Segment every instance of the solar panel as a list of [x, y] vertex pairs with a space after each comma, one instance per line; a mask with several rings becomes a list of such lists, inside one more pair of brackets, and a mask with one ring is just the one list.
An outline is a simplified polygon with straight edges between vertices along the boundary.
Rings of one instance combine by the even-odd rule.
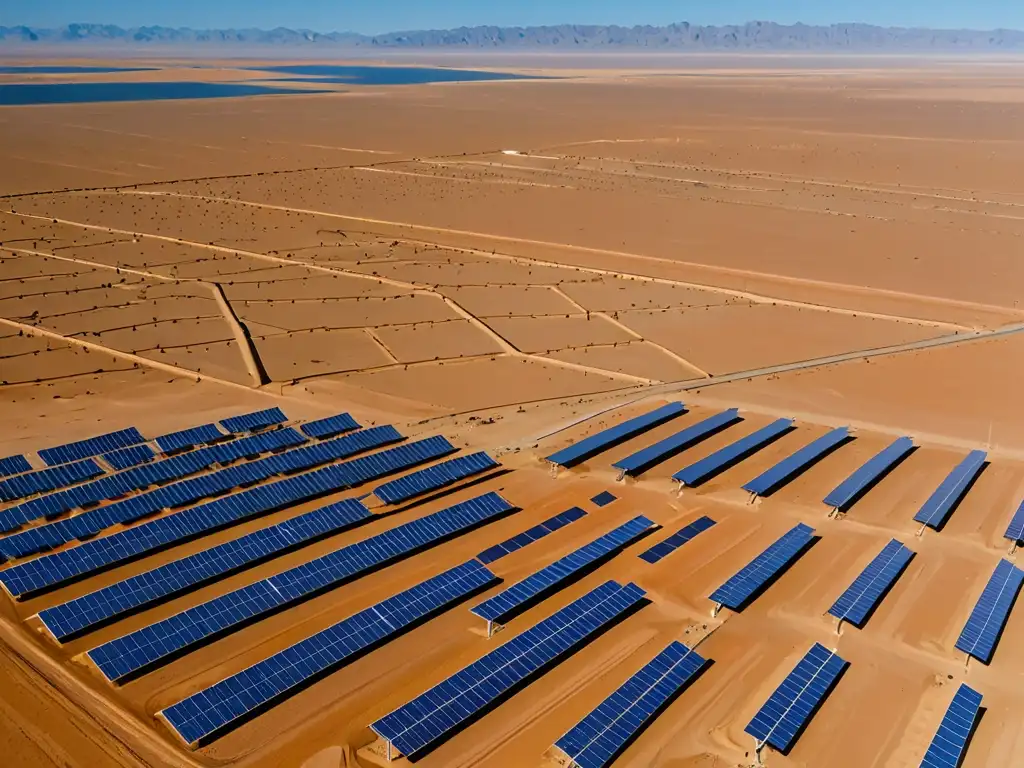
[[766, 743], [782, 753], [786, 753], [795, 741], [802, 728], [808, 723], [817, 709], [821, 705], [848, 664], [834, 650], [830, 650], [816, 642], [769, 698], [746, 727], [745, 732], [757, 739], [759, 751]]
[[161, 711], [161, 715], [181, 739], [193, 747], [219, 736], [384, 642], [390, 641], [417, 623], [442, 611], [498, 580], [487, 568], [475, 561], [469, 561], [420, 583], [299, 642]]
[[280, 409], [276, 407], [224, 419], [219, 422], [220, 426], [230, 433], [250, 432], [283, 423], [288, 419]]
[[682, 402], [673, 402], [599, 432], [547, 457], [548, 461], [555, 465], [566, 467], [572, 467], [601, 452], [684, 413], [686, 409]]
[[372, 493], [385, 504], [396, 504], [428, 492], [440, 489], [464, 479], [497, 467], [500, 465], [484, 452], [480, 452], [448, 460], [434, 466], [428, 467], [379, 486]]
[[915, 521], [936, 529], [942, 526], [982, 468], [986, 461], [986, 452], [979, 450], [974, 450], [957, 465], [932, 494], [914, 517]]
[[479, 659], [406, 704], [371, 724], [372, 730], [408, 757], [413, 758], [449, 736], [464, 723], [511, 694], [532, 676], [556, 663], [642, 603], [645, 592], [631, 582], [625, 586], [609, 581]]
[[586, 516], [586, 512], [578, 507], [573, 507], [568, 510], [558, 514], [518, 535], [504, 541], [481, 552], [476, 558], [486, 565], [491, 563], [571, 523]]
[[714, 526], [716, 522], [709, 517], [705, 516], [687, 525], [671, 536], [637, 556], [650, 564], [656, 563], [695, 537], [700, 533]]
[[309, 422], [298, 427], [302, 433], [312, 438], [321, 439], [332, 437], [345, 432], [360, 428], [360, 426], [350, 414], [343, 413], [337, 415]]
[[126, 429], [38, 451], [38, 454], [49, 467], [91, 457], [118, 449], [146, 442], [146, 440], [134, 426]]
[[77, 462], [29, 472], [0, 480], [0, 501], [13, 501], [39, 493], [43, 493], [74, 484], [104, 474], [104, 470], [91, 458]]
[[845, 442], [850, 439], [848, 427], [841, 427], [832, 430], [806, 445], [741, 487], [751, 493], [760, 496], [766, 496], [790, 481]]
[[[178, 480], [218, 464], [226, 464], [241, 458], [300, 445], [305, 439], [293, 430], [286, 429], [263, 435], [258, 435], [168, 458], [155, 464], [134, 468], [14, 506], [0, 512], [0, 530], [10, 531], [32, 520], [54, 517], [79, 507], [86, 507], [105, 500], [114, 499], [145, 488]], [[16, 544], [10, 539], [0, 541], [0, 551], [9, 557], [20, 556], [56, 545], [46, 543], [48, 534], [42, 531], [29, 533], [21, 539], [31, 545]], [[183, 505], [190, 498], [197, 500], [214, 488], [215, 480], [197, 479], [186, 485], [177, 485], [163, 493], [173, 493], [176, 501]], [[146, 506], [149, 502], [131, 501], [125, 503], [124, 508], [139, 509], [141, 514], [157, 511], [159, 507]], [[67, 521], [62, 527], [84, 532], [89, 530], [83, 526], [90, 517], [73, 523]], [[101, 512], [105, 519], [121, 523], [116, 517], [122, 507], [115, 510], [108, 507]], [[64, 543], [58, 536], [53, 542]], [[203, 493], [197, 497], [192, 496], [192, 492]]]
[[370, 512], [356, 499], [346, 499], [271, 526], [115, 583], [79, 598], [41, 611], [38, 617], [57, 641], [64, 642], [96, 629], [138, 609], [196, 589], [203, 585], [250, 567], [314, 541], [350, 528], [371, 518]]
[[200, 445], [212, 443], [225, 439], [226, 435], [218, 429], [214, 423], [204, 425], [166, 434], [156, 438], [155, 442], [160, 450], [164, 454], [179, 452]]
[[733, 408], [707, 418], [677, 433], [612, 464], [613, 468], [618, 469], [624, 475], [635, 475], [643, 472], [650, 467], [671, 457], [683, 450], [696, 444], [731, 425], [742, 420], [737, 409]]
[[1024, 580], [1024, 571], [1006, 560], [1000, 560], [975, 606], [956, 643], [956, 648], [986, 664], [990, 661], [998, 641]]
[[711, 594], [710, 599], [718, 604], [738, 611], [763, 587], [778, 574], [808, 546], [814, 535], [814, 529], [804, 524], [798, 524], [766, 549], [747, 565]]
[[828, 613], [841, 621], [848, 621], [856, 626], [861, 627], [887, 590], [891, 587], [915, 554], [897, 539], [892, 539], [858, 576], [851, 585], [830, 608]]
[[418, 551], [448, 540], [515, 509], [497, 493], [489, 493], [336, 550], [316, 559], [227, 593], [93, 649], [87, 654], [106, 677], [114, 682], [137, 676], [220, 636], [287, 606], [334, 588]]
[[601, 703], [554, 744], [579, 768], [604, 768], [612, 764], [616, 758], [642, 731], [682, 690], [706, 665], [705, 659], [682, 643], [674, 641]]
[[604, 491], [591, 498], [591, 502], [600, 508], [608, 505], [617, 499], [615, 495], [608, 491]]
[[523, 611], [528, 606], [543, 596], [559, 589], [566, 581], [575, 578], [601, 560], [620, 550], [644, 534], [656, 528], [657, 524], [643, 516], [639, 516], [605, 534], [472, 608], [471, 612], [489, 622], [503, 623]]
[[437, 457], [453, 449], [445, 438], [433, 437], [279, 482], [257, 487], [228, 496], [77, 547], [0, 571], [0, 583], [18, 598], [25, 597], [25, 592], [35, 592], [78, 577], [83, 574], [105, 569], [121, 562], [134, 559], [149, 551], [160, 549], [283, 507], [357, 485]]
[[32, 471], [32, 466], [23, 455], [15, 455], [0, 459], [0, 478]]
[[692, 487], [699, 485], [723, 471], [735, 463], [747, 457], [791, 429], [793, 425], [793, 419], [779, 419], [774, 422], [742, 438], [681, 470], [673, 475], [673, 479], [679, 481], [683, 486]]
[[844, 511], [872, 487], [896, 464], [914, 449], [914, 445], [910, 437], [900, 437], [861, 466], [827, 495], [823, 499], [824, 503], [837, 510]]
[[1005, 538], [1017, 543], [1024, 542], [1024, 501], [1022, 501], [1018, 507], [1004, 535]]
[[148, 445], [141, 444], [103, 454], [101, 458], [115, 470], [124, 470], [153, 461], [157, 457]]
[[981, 708], [982, 695], [965, 684], [961, 684], [954, 696], [922, 761], [921, 768], [959, 768], [974, 726]]

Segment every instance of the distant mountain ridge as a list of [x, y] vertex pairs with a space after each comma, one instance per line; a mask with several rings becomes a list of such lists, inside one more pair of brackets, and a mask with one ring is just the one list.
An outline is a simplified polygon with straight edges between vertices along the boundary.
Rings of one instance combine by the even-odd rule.
[[1024, 50], [1024, 31], [999, 29], [989, 31], [899, 28], [888, 28], [856, 23], [815, 26], [801, 24], [783, 25], [770, 22], [751, 22], [743, 25], [705, 26], [684, 22], [663, 26], [633, 26], [567, 25], [528, 27], [482, 27], [400, 32], [370, 36], [347, 32], [326, 33], [285, 28], [200, 30], [157, 26], [130, 28], [99, 24], [72, 24], [57, 28], [39, 28], [23, 26], [0, 27], [0, 44], [60, 44], [93, 43], [200, 45], [278, 45], [392, 49], [434, 48], [438, 49], [629, 50], [669, 50], [714, 51], [718, 50], [785, 51], [977, 51]]

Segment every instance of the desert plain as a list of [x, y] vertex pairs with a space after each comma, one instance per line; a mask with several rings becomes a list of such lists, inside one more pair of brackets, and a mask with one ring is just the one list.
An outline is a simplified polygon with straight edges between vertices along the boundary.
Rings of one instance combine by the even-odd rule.
[[[395, 508], [373, 506], [370, 484], [253, 518], [23, 600], [0, 594], [0, 748], [10, 766], [207, 766], [351, 768], [388, 764], [370, 724], [610, 578], [642, 586], [650, 602], [418, 759], [422, 766], [569, 766], [553, 743], [673, 639], [683, 641], [714, 662], [619, 755], [616, 765], [698, 768], [753, 766], [756, 756], [744, 726], [814, 641], [836, 649], [850, 665], [788, 754], [762, 750], [767, 766], [917, 767], [958, 684], [965, 681], [985, 697], [963, 767], [1019, 765], [1024, 733], [1024, 615], [1012, 611], [991, 663], [968, 662], [953, 645], [994, 567], [1010, 548], [1002, 533], [1024, 495], [1024, 403], [1016, 386], [1024, 369], [1024, 91], [1020, 61], [849, 57], [464, 57], [406, 61], [519, 73], [530, 79], [407, 85], [325, 85], [320, 92], [226, 98], [0, 106], [0, 456], [23, 454], [42, 469], [37, 450], [133, 426], [149, 437], [277, 405], [296, 424], [347, 411], [363, 426], [393, 424], [410, 440], [443, 434], [462, 452], [487, 451], [504, 468]], [[488, 597], [641, 513], [662, 527], [525, 611], [488, 639], [469, 599], [328, 674], [207, 744], [185, 745], [157, 713], [228, 676], [576, 505], [587, 517], [489, 565], [502, 582]], [[85, 652], [218, 596], [487, 491], [499, 491], [518, 511], [220, 637], [119, 686], [106, 681]], [[129, 614], [62, 644], [40, 626], [39, 612], [347, 497], [368, 501], [373, 519]], [[743, 611], [711, 612], [710, 592], [799, 522], [815, 527], [818, 541]], [[143, 61], [148, 71], [82, 75], [0, 75], [4, 82], [271, 82], [260, 61], [166, 60]], [[837, 628], [825, 611], [892, 537], [917, 553], [865, 626]], [[669, 401], [685, 401], [687, 413], [555, 474], [544, 457], [589, 435]], [[697, 488], [677, 494], [672, 473], [780, 417], [796, 418], [796, 429]], [[737, 407], [744, 421], [622, 482], [611, 464], [720, 410]], [[741, 485], [835, 426], [851, 426], [854, 438], [769, 496], [751, 503]], [[918, 448], [838, 520], [822, 497], [899, 435], [911, 436]], [[923, 529], [912, 517], [964, 454], [984, 449], [988, 463], [941, 530]], [[636, 557], [652, 544], [706, 514], [718, 524], [655, 565]], [[618, 498], [603, 508], [589, 501], [606, 489]], [[110, 537], [153, 518], [99, 532]]]

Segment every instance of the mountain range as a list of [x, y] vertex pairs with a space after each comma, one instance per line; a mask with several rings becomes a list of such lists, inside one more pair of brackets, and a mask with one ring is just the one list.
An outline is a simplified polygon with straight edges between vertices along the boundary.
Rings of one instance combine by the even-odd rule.
[[40, 28], [24, 26], [0, 26], [0, 45], [61, 44], [208, 45], [290, 46], [377, 49], [523, 49], [557, 51], [586, 50], [678, 50], [701, 51], [732, 50], [771, 51], [914, 51], [987, 52], [1024, 50], [1024, 31], [1002, 30], [985, 31], [902, 28], [888, 28], [854, 23], [823, 26], [753, 22], [742, 25], [704, 26], [684, 22], [663, 26], [633, 26], [568, 25], [527, 27], [479, 27], [386, 33], [372, 36], [346, 32], [323, 33], [299, 29], [232, 29], [202, 30], [156, 26], [129, 28], [100, 24], [72, 24], [57, 28]]

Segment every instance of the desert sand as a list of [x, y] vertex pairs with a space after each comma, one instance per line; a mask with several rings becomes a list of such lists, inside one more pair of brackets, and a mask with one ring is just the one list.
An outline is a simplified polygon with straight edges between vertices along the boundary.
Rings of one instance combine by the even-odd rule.
[[[965, 660], [953, 645], [999, 558], [1007, 555], [1006, 525], [1024, 494], [1024, 414], [1016, 384], [1024, 371], [1022, 281], [1024, 98], [1019, 61], [756, 58], [473, 58], [465, 55], [441, 63], [544, 75], [546, 79], [405, 86], [331, 86], [331, 93], [196, 100], [0, 107], [0, 457], [23, 453], [39, 469], [37, 450], [135, 425], [148, 437], [276, 405], [295, 423], [348, 411], [363, 425], [394, 424], [408, 439], [444, 434], [463, 452], [486, 450], [508, 470], [390, 510], [374, 503], [374, 519], [129, 615], [61, 645], [40, 627], [38, 612], [344, 498], [364, 498], [374, 483], [262, 515], [22, 601], [0, 594], [0, 745], [10, 766], [199, 766], [365, 768], [382, 764], [383, 747], [368, 725], [610, 578], [642, 586], [651, 602], [418, 760], [420, 766], [568, 766], [553, 742], [672, 640], [684, 641], [715, 662], [619, 756], [616, 766], [753, 766], [754, 742], [742, 729], [814, 641], [836, 649], [851, 665], [789, 753], [761, 752], [769, 767], [906, 768], [918, 765], [959, 682], [981, 691], [985, 708], [962, 764], [967, 768], [1017, 764], [1024, 708], [1024, 617], [1012, 612], [990, 665]], [[472, 598], [318, 680], [228, 733], [192, 749], [156, 713], [178, 701], [574, 505], [588, 516], [490, 565], [505, 588], [641, 513], [662, 527], [485, 637]], [[119, 686], [106, 681], [84, 652], [232, 590], [494, 489], [519, 511], [242, 628]], [[712, 616], [709, 593], [798, 522], [814, 526], [819, 540], [749, 607]], [[865, 626], [836, 632], [829, 606], [892, 537], [917, 553]], [[2, 82], [267, 82], [259, 60], [222, 61], [140, 60], [153, 71], [74, 76], [4, 75]], [[688, 413], [551, 476], [546, 455], [665, 402], [680, 400]], [[784, 415], [797, 428], [701, 486], [677, 495], [672, 473]], [[621, 483], [612, 463], [727, 407], [739, 407], [744, 420]], [[767, 498], [751, 503], [740, 486], [834, 426], [851, 425], [855, 437]], [[898, 435], [911, 435], [919, 448], [838, 520], [821, 498]], [[987, 450], [989, 463], [941, 530], [921, 530], [912, 516], [969, 449]], [[654, 566], [636, 555], [704, 514], [718, 524]], [[607, 489], [619, 498], [600, 509], [589, 499]]]

